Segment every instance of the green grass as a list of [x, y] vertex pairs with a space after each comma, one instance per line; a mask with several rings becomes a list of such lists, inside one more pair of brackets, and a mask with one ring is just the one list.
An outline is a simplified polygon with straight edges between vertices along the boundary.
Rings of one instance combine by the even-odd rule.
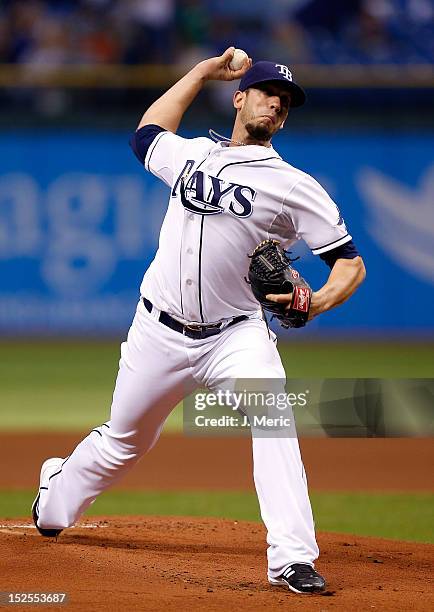
[[[421, 493], [403, 494], [379, 494], [315, 492], [311, 495], [317, 530], [352, 534], [376, 536], [394, 539], [434, 543], [433, 522], [434, 495]], [[88, 516], [117, 514], [156, 515], [214, 516], [237, 520], [259, 521], [258, 505], [255, 494], [250, 492], [184, 491], [180, 492], [132, 491], [114, 491], [103, 494], [87, 512]], [[4, 492], [0, 493], [0, 516], [4, 518], [22, 516], [27, 516], [35, 492], [23, 491]]]
[[[108, 419], [109, 410], [119, 359], [119, 343], [103, 341], [20, 342], [2, 341], [0, 347], [0, 430], [85, 430]], [[405, 377], [434, 377], [434, 344], [362, 343], [282, 343], [278, 346], [289, 378], [325, 377]], [[180, 430], [182, 422], [181, 411], [176, 409], [167, 423], [166, 430]]]

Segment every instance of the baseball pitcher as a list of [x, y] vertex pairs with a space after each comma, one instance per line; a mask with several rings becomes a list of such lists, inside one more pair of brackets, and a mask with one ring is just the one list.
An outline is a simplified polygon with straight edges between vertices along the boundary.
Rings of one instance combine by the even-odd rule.
[[[33, 519], [41, 535], [53, 537], [74, 523], [99, 494], [117, 482], [157, 441], [165, 420], [185, 394], [200, 386], [212, 387], [220, 380], [286, 380], [274, 335], [267, 327], [263, 308], [273, 311], [285, 327], [298, 326], [346, 301], [365, 278], [364, 265], [335, 203], [312, 177], [283, 160], [270, 142], [284, 125], [290, 109], [304, 104], [305, 94], [286, 65], [263, 60], [253, 64], [247, 57], [239, 70], [230, 66], [235, 50], [232, 46], [223, 55], [200, 62], [146, 110], [131, 140], [132, 149], [142, 165], [170, 187], [170, 196], [155, 258], [143, 277], [137, 310], [126, 340], [123, 344], [109, 421], [94, 429], [65, 459], [51, 458], [42, 465], [39, 491], [32, 508]], [[263, 520], [267, 529], [269, 582], [302, 594], [324, 591], [326, 582], [313, 566], [319, 554], [305, 475], [296, 435], [274, 436], [252, 436], [255, 484]], [[206, 82], [212, 80], [230, 81], [241, 79], [233, 98], [235, 118], [231, 136], [187, 139], [177, 134], [182, 117]], [[331, 268], [328, 280], [318, 291], [313, 291], [293, 268], [284, 250], [300, 238]]]

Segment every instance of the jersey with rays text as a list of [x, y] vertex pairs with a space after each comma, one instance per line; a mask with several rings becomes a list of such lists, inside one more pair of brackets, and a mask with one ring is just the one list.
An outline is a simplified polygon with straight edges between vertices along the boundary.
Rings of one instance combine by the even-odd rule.
[[154, 259], [144, 276], [140, 292], [156, 306], [185, 322], [207, 323], [258, 311], [258, 305], [246, 280], [249, 263], [248, 256], [261, 241], [269, 238], [279, 240], [286, 249], [298, 239], [303, 239], [314, 254], [322, 254], [352, 240], [337, 206], [314, 178], [284, 161], [273, 148], [255, 145], [235, 146], [205, 138], [186, 139], [168, 131], [160, 131], [148, 147], [144, 167], [170, 186], [169, 204], [161, 230], [158, 250]]

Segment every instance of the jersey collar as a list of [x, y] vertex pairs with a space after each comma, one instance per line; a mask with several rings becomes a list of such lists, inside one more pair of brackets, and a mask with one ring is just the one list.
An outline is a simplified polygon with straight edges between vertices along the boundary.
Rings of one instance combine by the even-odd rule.
[[251, 158], [270, 158], [282, 159], [271, 144], [270, 147], [266, 147], [259, 145], [245, 145], [229, 146], [229, 142], [219, 141], [213, 146], [217, 150], [229, 152], [235, 156], [242, 158], [250, 157]]
[[228, 138], [219, 134], [210, 128], [209, 133], [211, 138], [215, 143], [214, 147], [218, 150], [226, 150], [237, 154], [241, 157], [247, 157], [241, 153], [244, 151], [248, 152], [248, 157], [262, 158], [267, 153], [266, 158], [274, 158], [281, 159], [280, 155], [275, 150], [271, 144], [270, 147], [266, 147], [259, 145], [242, 145], [230, 146], [231, 140]]

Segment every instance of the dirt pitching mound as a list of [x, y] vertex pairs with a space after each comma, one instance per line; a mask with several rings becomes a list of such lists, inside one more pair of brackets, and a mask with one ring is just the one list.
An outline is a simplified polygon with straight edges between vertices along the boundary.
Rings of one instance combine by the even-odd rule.
[[295, 595], [280, 587], [271, 587], [266, 580], [265, 532], [261, 524], [214, 519], [129, 517], [100, 517], [86, 519], [75, 528], [64, 531], [57, 541], [43, 538], [30, 525], [28, 519], [1, 520], [0, 555], [2, 562], [0, 591], [67, 592], [69, 599], [66, 610], [208, 610], [275, 610], [285, 605], [297, 610], [386, 610], [401, 611], [434, 609], [434, 595], [428, 581], [432, 575], [434, 546], [337, 534], [319, 533], [319, 542], [322, 553], [317, 567], [328, 579], [328, 592], [324, 595]]

